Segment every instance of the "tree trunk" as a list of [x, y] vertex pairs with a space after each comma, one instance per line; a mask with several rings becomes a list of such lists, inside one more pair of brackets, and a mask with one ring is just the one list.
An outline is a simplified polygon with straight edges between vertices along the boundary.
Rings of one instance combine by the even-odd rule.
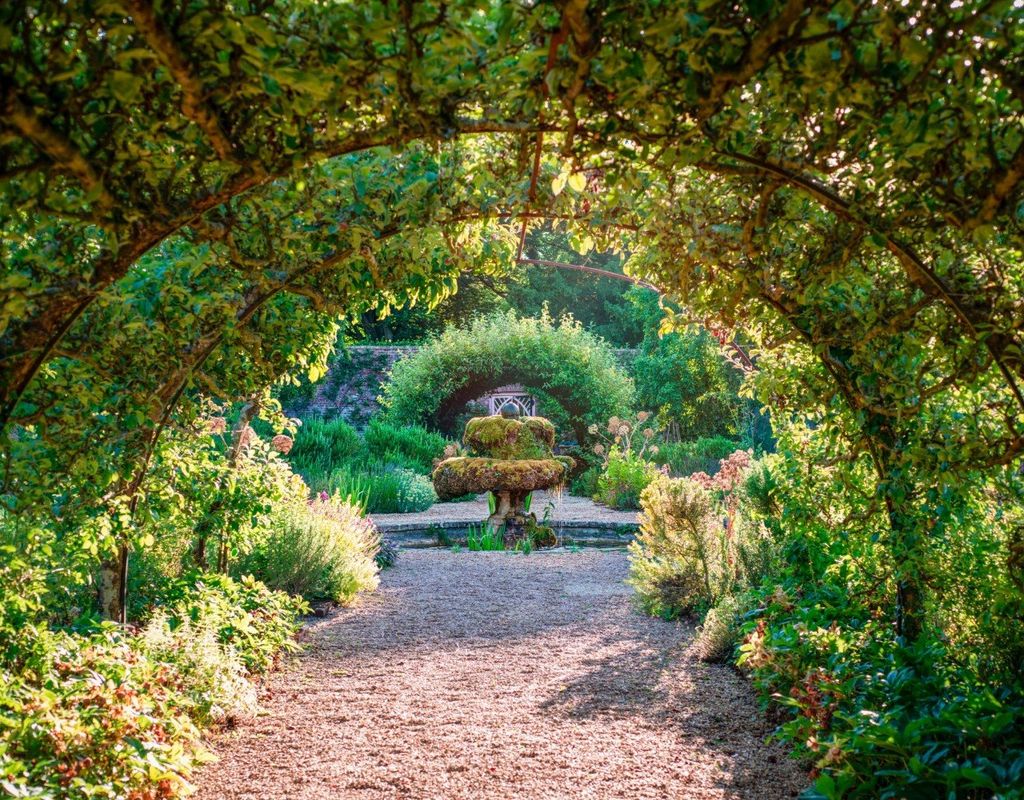
[[129, 555], [129, 547], [123, 542], [119, 545], [117, 555], [102, 562], [98, 590], [98, 597], [100, 612], [103, 618], [123, 624], [127, 623], [127, 575]]
[[905, 475], [906, 466], [902, 461], [902, 442], [887, 424], [879, 427], [878, 439], [882, 446], [879, 456], [883, 495], [886, 507], [890, 531], [890, 553], [895, 567], [896, 583], [896, 632], [906, 645], [919, 639], [924, 629], [922, 562], [920, 521], [913, 512], [915, 491], [912, 483]]
[[[251, 421], [260, 409], [262, 394], [251, 398], [243, 407], [232, 433], [232, 443], [228, 458], [228, 469], [233, 471], [236, 467], [247, 440], [245, 435]], [[221, 525], [218, 547], [217, 571], [221, 573], [227, 573], [230, 548], [229, 533], [228, 525]], [[218, 487], [218, 497], [211, 503], [210, 510], [216, 512], [223, 504], [223, 499], [220, 495], [221, 487]], [[197, 551], [200, 545], [203, 549], [203, 560], [205, 565], [205, 553], [207, 537], [206, 533], [202, 533], [196, 544]]]

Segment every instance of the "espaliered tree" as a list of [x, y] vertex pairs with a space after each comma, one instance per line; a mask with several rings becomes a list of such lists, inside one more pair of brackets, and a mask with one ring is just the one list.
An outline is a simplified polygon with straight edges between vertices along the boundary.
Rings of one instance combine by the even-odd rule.
[[[764, 351], [762, 390], [796, 410], [820, 413], [843, 442], [869, 462], [896, 569], [896, 624], [907, 641], [921, 635], [929, 533], [944, 523], [957, 482], [1014, 464], [1024, 450], [1022, 216], [1024, 176], [1024, 28], [1013, 0], [980, 0], [953, 5], [854, 2], [555, 2], [524, 6], [478, 2], [310, 6], [203, 3], [174, 7], [139, 2], [49, 4], [0, 10], [0, 176], [3, 303], [0, 307], [0, 379], [4, 440], [4, 494], [16, 514], [51, 514], [74, 529], [76, 507], [114, 521], [104, 554], [122, 557], [159, 431], [185, 420], [206, 394], [237, 399], [322, 355], [336, 315], [445, 291], [462, 264], [514, 256], [519, 227], [552, 218], [578, 230], [580, 243], [629, 250], [628, 270], [674, 297], [692, 320], [739, 328]], [[422, 174], [408, 184], [399, 175], [419, 157]]]

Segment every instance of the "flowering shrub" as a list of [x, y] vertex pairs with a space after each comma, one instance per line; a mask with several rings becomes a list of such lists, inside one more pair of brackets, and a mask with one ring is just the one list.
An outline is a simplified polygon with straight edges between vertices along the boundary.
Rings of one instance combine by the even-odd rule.
[[646, 460], [660, 451], [657, 443], [658, 433], [656, 418], [648, 411], [639, 411], [634, 418], [611, 416], [603, 431], [598, 425], [593, 424], [588, 427], [588, 433], [597, 440], [592, 446], [593, 452], [601, 458], [603, 467], [607, 467], [614, 451], [631, 460]]
[[608, 455], [607, 465], [597, 479], [597, 489], [594, 499], [612, 508], [625, 509], [638, 509], [642, 492], [658, 474], [657, 469], [637, 455], [620, 453], [617, 448], [613, 448]]

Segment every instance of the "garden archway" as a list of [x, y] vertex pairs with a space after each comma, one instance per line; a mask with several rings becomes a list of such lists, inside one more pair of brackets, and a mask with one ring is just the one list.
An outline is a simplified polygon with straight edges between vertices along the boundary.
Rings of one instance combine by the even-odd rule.
[[[466, 247], [457, 228], [469, 212], [506, 220], [549, 215], [596, 226], [621, 218], [644, 236], [631, 247], [631, 267], [706, 317], [743, 325], [765, 349], [783, 353], [776, 396], [838, 419], [855, 452], [870, 451], [898, 553], [915, 570], [931, 522], [923, 492], [950, 472], [998, 468], [1024, 453], [1017, 405], [1023, 405], [1019, 298], [1019, 202], [1024, 170], [1021, 129], [1020, 42], [1003, 27], [1013, 3], [963, 3], [940, 13], [928, 2], [890, 9], [881, 4], [752, 3], [739, 14], [734, 3], [507, 4], [491, 20], [486, 3], [409, 7], [407, 19], [384, 3], [250, 16], [198, 6], [176, 16], [137, 0], [86, 14], [75, 4], [10, 10], [0, 74], [6, 86], [1, 175], [14, 212], [4, 222], [12, 268], [0, 321], [0, 391], [3, 422], [51, 429], [72, 442], [45, 454], [56, 466], [45, 478], [32, 471], [47, 436], [4, 443], [8, 478], [3, 493], [29, 502], [54, 494], [48, 478], [96, 464], [95, 484], [134, 507], [158, 436], [192, 392], [236, 399], [307, 363], [328, 317], [402, 291], [424, 295], [451, 278], [452, 268], [424, 269], [443, 238], [454, 261]], [[295, 170], [297, 165], [389, 146], [396, 165], [342, 180]], [[487, 133], [495, 148], [463, 175], [426, 157]], [[424, 165], [421, 177], [388, 196], [373, 196], [413, 160]], [[98, 423], [110, 450], [72, 463]], [[156, 274], [134, 266], [156, 247], [177, 237]], [[140, 423], [123, 438], [106, 419]], [[542, 136], [555, 133], [560, 147], [542, 155]], [[186, 263], [205, 247], [217, 255], [210, 263]], [[935, 451], [934, 440], [980, 444]], [[979, 396], [946, 391], [966, 381]], [[945, 436], [951, 414], [960, 435]]]
[[495, 388], [517, 383], [527, 390], [540, 390], [564, 409], [578, 443], [588, 441], [587, 426], [605, 423], [610, 416], [628, 411], [633, 403], [633, 381], [616, 363], [614, 353], [603, 341], [583, 330], [573, 319], [555, 321], [548, 317], [520, 318], [511, 313], [494, 317], [479, 319], [465, 329], [451, 329], [420, 348], [415, 354], [394, 364], [390, 380], [383, 386], [383, 400], [389, 416], [397, 422], [423, 424], [453, 435], [457, 417], [466, 404]]

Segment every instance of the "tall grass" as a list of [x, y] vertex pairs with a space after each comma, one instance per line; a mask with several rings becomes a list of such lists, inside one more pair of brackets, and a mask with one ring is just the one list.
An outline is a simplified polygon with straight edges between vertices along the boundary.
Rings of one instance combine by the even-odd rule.
[[298, 472], [315, 492], [326, 490], [329, 476], [343, 465], [364, 460], [367, 455], [366, 445], [355, 429], [341, 420], [324, 420], [320, 418], [311, 418], [304, 421], [296, 433], [293, 446], [287, 458], [294, 471]]
[[364, 465], [347, 465], [333, 472], [327, 482], [327, 491], [358, 507], [365, 513], [406, 513], [426, 510], [438, 500], [430, 479], [404, 468], [397, 468], [378, 462]]
[[380, 420], [373, 420], [365, 431], [365, 444], [371, 456], [404, 466], [424, 474], [429, 474], [433, 468], [434, 461], [441, 458], [447, 442], [442, 436], [417, 425], [399, 426], [393, 425]]

